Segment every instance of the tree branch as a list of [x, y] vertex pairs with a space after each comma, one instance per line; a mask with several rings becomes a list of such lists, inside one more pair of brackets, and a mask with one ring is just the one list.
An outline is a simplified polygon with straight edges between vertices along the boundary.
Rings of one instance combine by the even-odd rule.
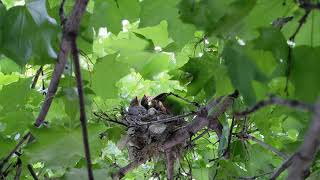
[[32, 89], [34, 89], [36, 85], [40, 75], [43, 70], [43, 66], [39, 66], [41, 67], [37, 70], [32, 83], [31, 88]]
[[293, 159], [292, 165], [289, 169], [288, 179], [297, 180], [304, 179], [306, 174], [309, 172], [309, 169], [317, 152], [318, 152], [318, 148], [320, 143], [320, 100], [316, 103], [315, 112], [313, 116], [313, 120], [305, 137], [303, 143], [300, 148], [300, 149], [296, 154], [296, 155]]
[[16, 174], [14, 178], [16, 180], [20, 180], [20, 178], [22, 170], [22, 163], [20, 158], [18, 158], [16, 165]]
[[62, 26], [64, 25], [67, 19], [65, 16], [64, 11], [64, 5], [66, 0], [62, 0], [61, 4], [60, 5], [59, 12], [60, 22]]
[[[182, 143], [187, 139], [188, 139], [193, 135], [205, 127], [209, 125], [209, 119], [215, 119], [217, 118], [227, 110], [233, 103], [234, 99], [238, 97], [238, 91], [235, 91], [234, 93], [224, 97], [218, 102], [215, 100], [211, 101], [208, 105], [204, 107], [199, 109], [198, 114], [192, 122], [191, 122], [183, 128], [180, 129], [174, 134], [165, 142], [161, 145], [160, 149], [164, 152], [169, 149], [170, 149], [175, 146]], [[216, 104], [213, 111], [208, 116], [208, 111], [211, 111], [213, 107], [213, 104]], [[212, 102], [216, 102], [217, 103], [212, 103]]]
[[280, 167], [275, 170], [270, 178], [270, 180], [274, 180], [284, 171], [291, 165], [293, 159], [296, 154], [294, 154], [292, 155], [283, 162]]
[[70, 16], [66, 21], [63, 27], [63, 33], [61, 42], [60, 47], [60, 52], [59, 52], [57, 61], [55, 66], [50, 84], [48, 88], [48, 92], [46, 95], [45, 99], [38, 116], [34, 125], [38, 127], [43, 123], [50, 107], [55, 94], [57, 90], [60, 79], [64, 69], [71, 46], [71, 41], [73, 36], [77, 34], [80, 25], [80, 21], [85, 11], [88, 1], [89, 0], [77, 0], [74, 6]]
[[118, 180], [124, 177], [127, 172], [134, 169], [142, 164], [148, 160], [145, 158], [141, 158], [140, 160], [136, 160], [130, 163], [126, 166], [122, 168], [120, 168], [120, 170], [116, 173], [112, 174], [112, 178], [115, 180]]
[[23, 144], [26, 140], [28, 140], [31, 135], [31, 134], [29, 131], [27, 134], [23, 136], [23, 137], [14, 148], [1, 162], [0, 165], [0, 173], [3, 167], [9, 160], [12, 156]]
[[174, 155], [172, 151], [173, 150], [169, 150], [165, 152], [166, 156], [166, 161], [167, 175], [167, 179], [169, 180], [173, 180], [174, 178], [174, 162], [175, 160]]
[[314, 110], [314, 106], [309, 104], [306, 104], [296, 100], [289, 100], [283, 99], [279, 97], [274, 96], [270, 96], [269, 99], [265, 100], [263, 100], [259, 102], [251, 108], [247, 110], [241, 112], [237, 112], [233, 114], [237, 117], [244, 117], [248, 115], [257, 111], [266, 106], [273, 105], [282, 105], [293, 108], [302, 110], [307, 111], [313, 112]]
[[103, 117], [99, 114], [97, 112], [93, 112], [93, 114], [97, 117], [101, 119], [103, 119], [107, 121], [115, 123], [123, 126], [128, 127], [128, 125], [122, 122], [115, 120], [112, 119], [107, 117]]
[[38, 180], [39, 179], [36, 174], [34, 170], [33, 169], [32, 165], [30, 164], [28, 164], [27, 167], [34, 180]]
[[[291, 75], [292, 57], [292, 51], [293, 45], [288, 44], [288, 51], [287, 64], [286, 77], [286, 82], [284, 91], [285, 91], [288, 96], [289, 94], [288, 87], [290, 75]], [[296, 36], [302, 27], [305, 23], [309, 14], [310, 14], [311, 10], [309, 9], [305, 9], [305, 13], [301, 18], [299, 21], [299, 24], [297, 28], [294, 32], [289, 38], [290, 41], [294, 43], [295, 39]], [[300, 6], [302, 5], [300, 1]], [[302, 2], [304, 2], [303, 0]]]
[[256, 138], [255, 137], [248, 134], [247, 137], [249, 139], [255, 142], [260, 145], [266, 149], [270, 150], [272, 152], [280, 157], [284, 159], [287, 159], [288, 157], [288, 156], [277, 149], [266, 143]]
[[79, 99], [80, 116], [80, 120], [82, 129], [83, 145], [84, 145], [85, 156], [87, 164], [88, 176], [89, 180], [93, 180], [94, 178], [92, 168], [92, 164], [90, 154], [90, 150], [88, 137], [87, 122], [85, 108], [84, 96], [83, 89], [83, 84], [81, 74], [80, 62], [78, 50], [76, 42], [76, 34], [72, 37], [71, 44], [71, 52], [73, 57], [75, 69], [75, 75], [77, 83], [77, 87]]

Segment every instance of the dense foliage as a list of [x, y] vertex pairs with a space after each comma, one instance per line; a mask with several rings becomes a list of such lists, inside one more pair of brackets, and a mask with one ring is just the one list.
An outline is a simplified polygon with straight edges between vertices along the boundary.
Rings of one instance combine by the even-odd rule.
[[[285, 158], [296, 152], [303, 141], [312, 118], [312, 113], [301, 111], [284, 106], [276, 105], [267, 106], [244, 117], [234, 118], [234, 112], [242, 111], [267, 98], [272, 94], [285, 99], [295, 99], [299, 102], [314, 104], [320, 94], [320, 23], [320, 7], [317, 0], [294, 1], [290, 0], [90, 0], [82, 19], [77, 41], [79, 47], [81, 71], [83, 78], [91, 157], [95, 179], [111, 179], [111, 174], [129, 163], [127, 150], [118, 147], [126, 133], [126, 128], [118, 124], [107, 121], [95, 116], [95, 111], [118, 117], [136, 95], [140, 98], [144, 95], [153, 96], [171, 92], [204, 106], [212, 99], [230, 94], [239, 89], [240, 95], [228, 111], [218, 118], [223, 127], [220, 139], [215, 132], [203, 129], [191, 137], [191, 142], [175, 163], [175, 178], [180, 179], [239, 179], [243, 178], [266, 179], [281, 165]], [[33, 179], [27, 166], [31, 165], [39, 178], [78, 179], [87, 179], [87, 174], [79, 116], [79, 104], [72, 58], [68, 60], [48, 114], [45, 119], [45, 124], [38, 128], [33, 125], [43, 103], [53, 72], [59, 51], [62, 32], [59, 15], [60, 1], [54, 0], [0, 0], [0, 170], [1, 178], [14, 179], [19, 168], [21, 172], [20, 179]], [[152, 177], [162, 179], [166, 177], [165, 159], [159, 157], [134, 169], [126, 174], [125, 179], [148, 179]], [[194, 111], [194, 107], [182, 100], [174, 100], [171, 109], [179, 114]], [[16, 153], [5, 163], [1, 162], [23, 137], [28, 131], [32, 134], [31, 140], [18, 148]], [[310, 169], [309, 179], [318, 179], [320, 175], [320, 164], [317, 156]], [[71, 12], [75, 1], [67, 0], [64, 6], [66, 17]], [[288, 176], [285, 171], [278, 178], [283, 179]], [[224, 154], [228, 148], [228, 155]]]

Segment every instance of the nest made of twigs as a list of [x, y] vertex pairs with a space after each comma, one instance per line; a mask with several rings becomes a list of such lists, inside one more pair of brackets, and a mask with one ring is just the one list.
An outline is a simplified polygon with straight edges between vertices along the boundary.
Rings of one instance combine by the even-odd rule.
[[129, 153], [129, 159], [133, 161], [139, 161], [146, 158], [150, 158], [157, 155], [161, 153], [159, 146], [164, 142], [178, 129], [183, 126], [186, 122], [184, 118], [171, 114], [169, 109], [163, 105], [161, 101], [145, 96], [140, 100], [136, 97], [131, 101], [130, 106], [127, 111], [123, 114], [122, 121], [128, 125], [128, 128], [125, 142]]

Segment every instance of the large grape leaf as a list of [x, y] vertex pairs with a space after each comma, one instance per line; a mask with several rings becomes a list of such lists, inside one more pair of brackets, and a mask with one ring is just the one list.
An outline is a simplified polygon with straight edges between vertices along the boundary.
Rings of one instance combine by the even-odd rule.
[[158, 46], [162, 48], [164, 48], [173, 41], [169, 38], [168, 31], [167, 32], [168, 23], [165, 21], [161, 21], [159, 25], [151, 27], [140, 28], [136, 30], [134, 30], [134, 32], [142, 35], [148, 39], [151, 39], [153, 42], [154, 46]]
[[19, 111], [17, 112], [10, 112], [1, 117], [0, 118], [0, 122], [3, 126], [4, 124], [4, 130], [1, 132], [0, 133], [2, 133], [5, 135], [13, 135], [16, 133], [22, 133], [30, 126], [31, 126], [35, 119], [32, 113], [31, 112], [23, 111]]
[[7, 112], [14, 111], [23, 108], [27, 102], [28, 98], [28, 95], [31, 90], [30, 87], [31, 82], [31, 78], [25, 79], [20, 78], [19, 81], [3, 86], [2, 90], [0, 92], [0, 105], [4, 106], [3, 107], [3, 110]]
[[[80, 159], [84, 157], [84, 153], [82, 137], [81, 128], [71, 129], [65, 129], [62, 127], [51, 127], [53, 128], [48, 128], [32, 129], [31, 132], [36, 139], [33, 143], [28, 145], [25, 149], [23, 160], [23, 162], [34, 163], [39, 162], [43, 162], [46, 168], [50, 168], [55, 170], [69, 167], [73, 167]], [[88, 127], [88, 131], [90, 147], [91, 151], [92, 159], [96, 158], [99, 154], [100, 150], [103, 146], [103, 141], [99, 137], [99, 133], [103, 132], [104, 126], [99, 124], [93, 125], [89, 124]]]
[[208, 95], [213, 95], [215, 91], [214, 87], [213, 89], [211, 88], [215, 86], [214, 76], [219, 74], [216, 74], [216, 71], [219, 67], [219, 61], [217, 57], [206, 53], [202, 57], [192, 58], [188, 61], [188, 63], [184, 65], [181, 69], [184, 71], [192, 74], [193, 78], [191, 82], [187, 87], [187, 91], [189, 95], [195, 95], [199, 93], [203, 88], [206, 90]]
[[100, 48], [97, 46], [102, 46], [104, 52], [111, 53], [115, 53], [116, 51], [120, 55], [116, 57], [117, 61], [123, 63], [127, 64], [129, 67], [133, 68], [138, 72], [145, 78], [152, 79], [154, 75], [156, 75], [161, 72], [170, 70], [176, 68], [176, 63], [175, 58], [173, 53], [161, 52], [156, 52], [154, 49], [150, 50], [151, 43], [145, 39], [140, 37], [132, 32], [125, 33], [121, 33], [116, 37], [113, 36], [109, 38], [104, 39], [101, 44], [97, 44], [95, 47]]
[[129, 73], [129, 66], [125, 63], [118, 61], [116, 58], [118, 54], [111, 54], [99, 59], [97, 63], [95, 64], [94, 71], [92, 78], [92, 88], [97, 95], [103, 98], [112, 98], [117, 97], [118, 93], [118, 88], [117, 90], [116, 84], [119, 80], [127, 74]]
[[[320, 22], [318, 20], [320, 17], [320, 12], [315, 10], [311, 11], [307, 18], [305, 22], [302, 26], [295, 38], [295, 42], [297, 46], [304, 45], [315, 47], [320, 45], [320, 32], [318, 27], [320, 26]], [[299, 25], [299, 22], [301, 18], [304, 14], [305, 12], [301, 10], [296, 13], [295, 14], [294, 19], [288, 25], [284, 26], [283, 31], [287, 38], [287, 39], [294, 34]]]
[[295, 87], [295, 93], [297, 97], [305, 101], [310, 102], [314, 102], [320, 94], [320, 86], [319, 82], [320, 72], [320, 63], [319, 59], [320, 53], [320, 48], [318, 47], [299, 46], [293, 49], [291, 77], [290, 78], [293, 83]]
[[181, 0], [181, 1], [178, 5], [181, 15], [180, 17], [184, 22], [194, 24], [199, 28], [209, 31], [220, 18], [224, 16], [227, 10], [229, 5], [236, 0], [213, 1], [203, 0], [196, 1], [190, 0]]
[[93, 27], [97, 28], [102, 27], [107, 27], [109, 31], [110, 31], [116, 34], [122, 29], [122, 20], [128, 20], [131, 22], [138, 20], [140, 9], [139, 1], [137, 0], [95, 0], [95, 2], [93, 12], [94, 12], [92, 18], [91, 16], [91, 21], [93, 25]]
[[[240, 37], [247, 39], [250, 39], [255, 37], [259, 34], [258, 33], [259, 28], [266, 27], [270, 27], [273, 21], [277, 20], [279, 18], [286, 17], [294, 15], [293, 13], [297, 10], [297, 6], [295, 2], [294, 1], [290, 1], [268, 0], [257, 0], [256, 4], [255, 5], [251, 11], [248, 16], [243, 19], [243, 23], [242, 27], [238, 30]], [[290, 25], [291, 23], [290, 21], [287, 25], [283, 25], [285, 29], [289, 23]]]
[[232, 35], [237, 35], [239, 29], [243, 24], [242, 20], [247, 16], [254, 7], [256, 3], [256, 0], [235, 0], [217, 1], [199, 0], [201, 1], [186, 0], [182, 0], [178, 6], [181, 13], [181, 18], [184, 22], [191, 23], [195, 25], [199, 28], [205, 30], [209, 34], [214, 33], [217, 35], [229, 36]]
[[[75, 179], [80, 180], [87, 180], [88, 178], [88, 172], [86, 168], [76, 169], [77, 168], [73, 168], [66, 172], [62, 179], [65, 180], [73, 180]], [[93, 169], [94, 178], [97, 180], [112, 180], [111, 176], [107, 169]]]
[[268, 51], [271, 51], [274, 55], [274, 56], [278, 61], [283, 60], [281, 61], [286, 61], [288, 56], [288, 46], [285, 38], [282, 33], [278, 29], [270, 27], [266, 28], [260, 28], [259, 31], [260, 34], [258, 38], [253, 41], [254, 45], [256, 49], [260, 49]]
[[54, 58], [58, 57], [53, 46], [53, 41], [57, 36], [58, 30], [57, 26], [56, 21], [47, 14], [45, 0], [28, 0], [25, 6], [17, 6], [10, 9], [3, 14], [1, 13], [3, 20], [0, 25], [0, 52], [4, 54], [8, 57], [15, 61], [17, 64], [22, 65], [26, 64], [31, 58], [35, 59], [34, 63], [37, 64], [52, 63]]
[[256, 0], [237, 0], [232, 3], [228, 7], [224, 16], [220, 18], [218, 22], [211, 28], [214, 28], [208, 32], [212, 32], [218, 35], [221, 35], [225, 37], [238, 34], [238, 29], [242, 26], [243, 20], [250, 12], [256, 4]]
[[[0, 147], [1, 145], [0, 157], [3, 157], [9, 153], [15, 145], [16, 143], [15, 141], [9, 138], [6, 138], [0, 135]], [[0, 129], [1, 127], [1, 122], [0, 124]], [[1, 128], [0, 131], [1, 133]]]
[[252, 80], [257, 80], [264, 81], [265, 79], [264, 75], [258, 70], [256, 65], [250, 56], [246, 52], [246, 46], [241, 46], [235, 43], [230, 41], [225, 46], [222, 55], [225, 60], [225, 64], [226, 64], [231, 81], [234, 87], [240, 91], [244, 98], [244, 101], [249, 105], [253, 105], [256, 100], [255, 92], [252, 85]]
[[168, 29], [169, 35], [176, 43], [178, 47], [182, 47], [190, 40], [194, 37], [194, 33], [196, 29], [194, 25], [188, 24], [183, 23], [179, 16], [179, 10], [176, 8], [180, 0], [145, 0], [141, 2], [140, 25], [141, 27], [154, 26], [160, 23], [161, 21], [166, 20], [168, 23]]

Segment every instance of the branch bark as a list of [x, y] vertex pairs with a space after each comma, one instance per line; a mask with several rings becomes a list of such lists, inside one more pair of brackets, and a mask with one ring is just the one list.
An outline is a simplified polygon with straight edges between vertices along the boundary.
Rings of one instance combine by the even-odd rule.
[[274, 180], [284, 171], [291, 165], [292, 161], [296, 154], [294, 154], [292, 155], [283, 162], [280, 167], [275, 170], [270, 178], [270, 180]]
[[90, 150], [88, 137], [87, 122], [85, 108], [84, 95], [83, 90], [83, 86], [81, 74], [79, 55], [77, 46], [76, 41], [76, 34], [71, 41], [71, 50], [74, 62], [75, 68], [75, 74], [77, 83], [77, 87], [79, 99], [80, 116], [80, 120], [82, 129], [82, 133], [84, 148], [87, 165], [88, 175], [89, 180], [93, 180], [94, 178], [92, 168], [92, 164], [90, 154]]
[[40, 67], [37, 71], [33, 80], [31, 87], [31, 89], [34, 89], [36, 85], [40, 75], [43, 70], [43, 66], [40, 66]]
[[277, 149], [262, 141], [256, 138], [255, 137], [248, 134], [247, 137], [249, 139], [255, 142], [260, 145], [266, 149], [270, 150], [272, 152], [280, 157], [284, 159], [287, 159], [288, 157], [288, 156]]
[[31, 164], [28, 164], [27, 167], [34, 180], [39, 180], [39, 179], [36, 174]]
[[241, 112], [237, 112], [233, 114], [237, 117], [244, 117], [259, 110], [264, 107], [271, 105], [283, 105], [288, 107], [302, 110], [307, 111], [313, 112], [314, 110], [314, 106], [309, 104], [306, 104], [302, 102], [295, 100], [289, 100], [283, 99], [279, 97], [274, 96], [270, 96], [270, 98], [259, 102], [251, 108], [247, 110]]
[[[210, 121], [210, 119], [218, 119], [218, 117], [224, 113], [233, 103], [234, 99], [238, 97], [238, 91], [234, 92], [234, 93], [219, 99], [222, 99], [219, 101], [215, 100], [211, 101], [208, 105], [198, 111], [198, 114], [196, 118], [191, 122], [183, 128], [180, 129], [173, 135], [163, 144], [161, 145], [160, 149], [164, 152], [179, 144], [182, 144], [186, 139], [190, 139], [190, 137], [205, 127], [209, 125]], [[212, 111], [208, 114], [208, 111]], [[214, 109], [212, 112], [213, 107]]]
[[320, 100], [319, 100], [316, 105], [312, 123], [310, 125], [309, 129], [299, 150], [294, 157], [293, 160], [291, 167], [289, 169], [288, 179], [294, 180], [298, 180], [305, 179], [306, 174], [308, 174], [309, 170], [310, 167], [318, 150], [318, 149], [320, 142]]
[[27, 134], [23, 136], [23, 137], [14, 148], [1, 162], [0, 165], [0, 172], [1, 172], [3, 167], [9, 160], [12, 156], [23, 144], [26, 140], [28, 140], [31, 135], [31, 134], [29, 131]]
[[74, 6], [70, 16], [65, 22], [64, 26], [63, 27], [63, 33], [61, 42], [60, 47], [60, 52], [59, 52], [57, 61], [55, 66], [50, 84], [48, 88], [48, 92], [46, 95], [45, 99], [38, 116], [34, 125], [38, 127], [43, 123], [50, 107], [53, 99], [57, 90], [60, 79], [62, 74], [64, 70], [65, 65], [67, 61], [68, 54], [71, 48], [71, 43], [72, 37], [76, 35], [78, 31], [80, 25], [80, 21], [85, 11], [88, 1], [89, 0], [77, 0]]
[[16, 173], [14, 179], [16, 180], [20, 180], [20, 178], [22, 170], [22, 163], [20, 158], [18, 158], [16, 165]]
[[165, 152], [166, 156], [166, 161], [167, 175], [167, 179], [169, 180], [173, 180], [174, 178], [174, 162], [175, 160], [173, 152], [170, 150], [169, 150]]

